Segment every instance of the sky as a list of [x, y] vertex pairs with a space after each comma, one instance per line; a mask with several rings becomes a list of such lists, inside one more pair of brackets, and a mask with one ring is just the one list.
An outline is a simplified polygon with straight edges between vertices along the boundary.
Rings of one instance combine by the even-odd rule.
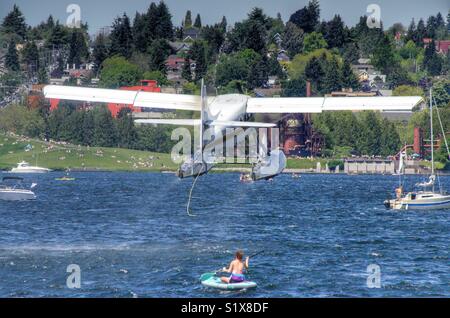
[[[0, 15], [1, 19], [11, 10], [14, 4], [18, 5], [24, 14], [28, 24], [34, 26], [47, 19], [50, 14], [64, 23], [69, 15], [66, 10], [70, 4], [77, 4], [81, 9], [81, 20], [89, 23], [89, 31], [92, 35], [101, 28], [106, 26], [110, 26], [115, 17], [125, 12], [132, 18], [136, 12], [145, 12], [153, 0], [19, 0], [0, 0]], [[371, 4], [377, 4], [381, 10], [381, 16], [384, 26], [389, 27], [394, 23], [400, 22], [407, 26], [412, 19], [426, 18], [441, 12], [445, 18], [450, 8], [450, 0], [319, 0], [321, 9], [321, 20], [329, 20], [336, 14], [340, 14], [347, 25], [353, 25], [357, 23], [360, 16], [367, 14], [367, 7]], [[279, 12], [285, 21], [289, 19], [290, 15], [307, 4], [309, 0], [165, 0], [173, 17], [173, 25], [180, 25], [187, 10], [191, 10], [194, 16], [200, 12], [203, 24], [208, 24], [220, 22], [224, 14], [226, 16], [229, 24], [242, 20], [253, 7], [262, 7], [267, 15], [274, 16]]]

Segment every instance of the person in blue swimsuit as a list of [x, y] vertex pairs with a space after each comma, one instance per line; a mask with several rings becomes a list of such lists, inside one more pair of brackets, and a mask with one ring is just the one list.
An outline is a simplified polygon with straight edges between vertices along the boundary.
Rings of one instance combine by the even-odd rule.
[[232, 274], [228, 277], [221, 277], [221, 281], [228, 284], [231, 283], [239, 283], [245, 281], [244, 269], [245, 270], [249, 268], [249, 257], [246, 257], [245, 262], [243, 260], [243, 252], [239, 250], [235, 254], [235, 258], [230, 264], [229, 268], [223, 268], [223, 272], [227, 272]]

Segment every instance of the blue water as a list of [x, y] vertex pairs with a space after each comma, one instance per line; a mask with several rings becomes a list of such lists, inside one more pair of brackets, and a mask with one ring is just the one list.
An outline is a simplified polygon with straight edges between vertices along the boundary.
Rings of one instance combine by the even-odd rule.
[[[178, 180], [174, 175], [142, 173], [73, 173], [77, 181], [65, 183], [53, 180], [61, 174], [51, 173], [46, 175], [27, 177], [29, 182], [36, 181], [38, 200], [33, 202], [0, 202], [0, 297], [285, 297], [403, 297], [450, 296], [450, 216], [450, 210], [427, 212], [388, 212], [382, 204], [389, 190], [393, 190], [398, 178], [390, 176], [303, 175], [299, 181], [287, 175], [278, 177], [271, 183], [240, 184], [238, 174], [211, 174], [199, 179], [193, 198], [193, 217], [187, 216], [185, 207], [192, 180]], [[198, 280], [200, 274], [226, 266], [238, 247], [251, 254], [265, 249], [264, 254], [251, 260], [250, 278], [259, 284], [256, 290], [237, 293], [204, 289]], [[68, 264], [78, 264], [81, 269], [81, 289], [69, 289], [66, 285]], [[381, 267], [381, 288], [367, 288], [367, 267], [372, 263]], [[443, 177], [442, 181], [450, 191], [450, 177]], [[411, 183], [418, 181], [420, 177], [411, 177]]]

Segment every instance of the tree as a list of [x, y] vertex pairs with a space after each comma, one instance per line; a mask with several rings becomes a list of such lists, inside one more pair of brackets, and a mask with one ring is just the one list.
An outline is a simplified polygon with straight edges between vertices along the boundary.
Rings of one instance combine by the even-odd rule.
[[260, 54], [265, 54], [266, 48], [268, 29], [270, 25], [269, 19], [267, 17], [260, 8], [255, 8], [248, 14], [248, 18], [242, 22], [236, 23], [232, 31], [228, 33], [228, 39], [230, 51], [238, 51], [247, 49], [251, 49]]
[[323, 89], [322, 88], [321, 84], [325, 74], [322, 63], [317, 57], [313, 56], [307, 63], [305, 69], [305, 75], [306, 79], [312, 83], [319, 91]]
[[327, 43], [323, 37], [321, 33], [313, 32], [305, 35], [303, 43], [303, 52], [305, 53], [309, 53], [322, 48], [327, 48]]
[[132, 50], [133, 40], [129, 17], [124, 13], [122, 17], [117, 17], [113, 23], [112, 30], [110, 36], [111, 43], [110, 50], [110, 56], [116, 55], [120, 55], [126, 58], [130, 58], [132, 54]]
[[429, 75], [434, 76], [440, 75], [442, 68], [442, 62], [439, 56], [436, 51], [436, 46], [434, 40], [432, 40], [427, 46], [424, 53], [423, 67], [426, 69]]
[[283, 46], [286, 50], [289, 56], [292, 58], [296, 55], [302, 52], [303, 46], [303, 39], [304, 35], [303, 30], [299, 28], [292, 22], [288, 22], [284, 31], [282, 39]]
[[382, 40], [378, 44], [378, 45], [373, 54], [371, 61], [374, 66], [385, 74], [389, 74], [391, 69], [396, 63], [394, 52], [394, 48], [388, 37], [384, 36]]
[[34, 41], [29, 41], [25, 46], [22, 52], [23, 57], [23, 61], [26, 63], [28, 71], [32, 74], [36, 73], [38, 70], [40, 65], [39, 64], [39, 52], [37, 47]]
[[309, 33], [314, 31], [316, 27], [319, 23], [320, 15], [320, 8], [318, 0], [311, 0], [308, 5], [301, 9], [297, 11], [290, 17], [289, 22], [296, 24], [300, 28], [306, 33]]
[[195, 70], [194, 79], [196, 82], [202, 79], [206, 75], [208, 67], [208, 59], [207, 54], [208, 50], [208, 46], [206, 42], [202, 40], [195, 40], [192, 44], [187, 56], [188, 59], [195, 61]]
[[149, 62], [150, 70], [155, 71], [159, 71], [166, 75], [166, 67], [165, 63], [171, 51], [171, 47], [170, 46], [165, 39], [155, 39], [149, 47], [148, 50], [150, 60]]
[[68, 43], [68, 34], [67, 29], [63, 26], [57, 21], [54, 28], [51, 31], [50, 36], [47, 42], [47, 47], [53, 49], [61, 48], [64, 45]]
[[116, 147], [118, 138], [117, 137], [117, 129], [112, 116], [110, 112], [105, 106], [95, 108], [94, 113], [94, 129], [93, 142], [96, 146], [103, 147]]
[[227, 21], [226, 17], [224, 16], [223, 15], [222, 20], [220, 24], [221, 30], [222, 28], [223, 33], [226, 33], [228, 24]]
[[135, 128], [133, 119], [131, 115], [131, 108], [122, 108], [119, 112], [117, 120], [118, 144], [118, 146], [122, 148], [133, 149], [137, 148], [138, 140], [138, 136], [136, 128]]
[[146, 71], [142, 77], [142, 78], [146, 80], [154, 80], [158, 82], [158, 84], [163, 86], [165, 85], [169, 85], [170, 83], [167, 78], [165, 74], [160, 71]]
[[181, 73], [182, 78], [189, 82], [193, 80], [192, 76], [190, 60], [186, 58], [185, 57], [184, 64], [182, 70], [182, 75]]
[[173, 30], [172, 17], [167, 6], [164, 1], [161, 1], [157, 7], [156, 16], [155, 26], [154, 33], [156, 39], [163, 39], [172, 40], [173, 36]]
[[188, 28], [192, 27], [192, 15], [190, 10], [189, 9], [186, 13], [183, 26], [187, 29]]
[[11, 39], [8, 46], [8, 50], [5, 57], [5, 67], [10, 71], [14, 72], [18, 72], [20, 69], [19, 59], [16, 47], [16, 42], [12, 39]]
[[423, 40], [426, 36], [427, 31], [423, 19], [420, 19], [417, 25], [416, 34], [416, 44], [421, 45], [422, 45], [423, 41]]
[[450, 80], [441, 80], [434, 83], [433, 88], [433, 97], [434, 101], [438, 107], [445, 107], [449, 105], [450, 101]]
[[147, 50], [149, 42], [148, 41], [148, 35], [146, 31], [146, 29], [148, 22], [147, 15], [138, 13], [136, 13], [133, 23], [132, 31], [133, 35], [133, 40], [135, 49], [144, 54]]
[[333, 19], [325, 24], [324, 37], [327, 43], [329, 48], [342, 48], [347, 41], [347, 33], [343, 22], [340, 15], [335, 15]]
[[106, 45], [106, 40], [104, 35], [103, 34], [99, 34], [95, 40], [94, 43], [93, 55], [94, 69], [94, 73], [98, 73], [103, 62], [108, 56], [108, 49]]
[[305, 97], [306, 95], [306, 83], [305, 79], [301, 77], [301, 78], [294, 79], [288, 80], [282, 82], [282, 91], [281, 95], [284, 97]]
[[199, 29], [203, 27], [202, 26], [201, 18], [200, 14], [197, 14], [194, 24], [194, 27]]
[[328, 61], [326, 68], [325, 66], [325, 73], [323, 81], [323, 91], [326, 93], [330, 93], [334, 91], [339, 91], [341, 90], [343, 86], [342, 79], [342, 75], [338, 60], [334, 55], [329, 63]]
[[47, 84], [49, 83], [49, 79], [46, 68], [42, 66], [40, 66], [38, 72], [38, 77], [37, 79], [39, 84]]
[[27, 31], [27, 26], [25, 22], [25, 19], [21, 11], [17, 5], [14, 5], [12, 11], [7, 14], [3, 21], [2, 26], [3, 32], [8, 33], [15, 34], [20, 37], [21, 40], [25, 40]]
[[74, 64], [77, 69], [83, 61], [86, 60], [89, 54], [86, 38], [80, 29], [74, 29], [71, 36], [70, 44], [69, 55], [67, 63], [71, 65]]
[[343, 88], [352, 88], [352, 90], [356, 90], [360, 89], [360, 84], [354, 72], [353, 71], [349, 62], [344, 60], [344, 62], [342, 68], [342, 82]]
[[137, 66], [131, 63], [124, 58], [119, 56], [115, 56], [107, 59], [103, 62], [102, 67], [100, 74], [100, 86], [107, 88], [118, 88], [124, 86], [129, 86], [134, 85], [138, 82], [141, 77], [141, 72]]
[[208, 25], [202, 28], [202, 37], [209, 45], [209, 46], [214, 54], [218, 54], [225, 40], [225, 34], [220, 24], [215, 24], [217, 25], [211, 26]]

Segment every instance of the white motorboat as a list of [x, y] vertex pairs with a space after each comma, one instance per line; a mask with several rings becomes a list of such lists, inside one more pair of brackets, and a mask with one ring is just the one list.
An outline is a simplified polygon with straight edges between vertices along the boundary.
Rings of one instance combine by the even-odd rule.
[[[399, 171], [400, 179], [400, 184], [396, 191], [396, 199], [385, 200], [384, 204], [388, 209], [401, 210], [420, 210], [443, 209], [450, 208], [450, 195], [443, 191], [439, 181], [439, 191], [435, 190], [436, 177], [435, 173], [434, 154], [433, 125], [433, 104], [432, 94], [430, 88], [430, 100], [431, 144], [431, 160], [432, 170], [428, 181], [416, 184], [415, 186], [424, 190], [408, 192], [404, 196], [403, 191], [403, 185], [401, 179], [401, 175], [403, 174], [404, 166], [404, 161], [406, 157], [406, 152], [401, 152], [400, 157]], [[439, 109], [437, 111], [441, 128], [444, 136], [445, 134], [439, 114]], [[450, 153], [446, 140], [447, 151], [450, 158]]]
[[[14, 177], [3, 177], [3, 182], [0, 186], [0, 200], [11, 201], [17, 201], [32, 200], [36, 199], [36, 194], [30, 190], [36, 186], [36, 184], [32, 184], [31, 189], [27, 189], [23, 188], [21, 184], [24, 178]], [[14, 185], [10, 186], [4, 183], [8, 180], [12, 180], [17, 181]]]
[[19, 165], [15, 168], [11, 169], [11, 172], [14, 173], [47, 173], [51, 171], [50, 169], [34, 166], [32, 166], [28, 163], [24, 161], [21, 162], [17, 164]]

